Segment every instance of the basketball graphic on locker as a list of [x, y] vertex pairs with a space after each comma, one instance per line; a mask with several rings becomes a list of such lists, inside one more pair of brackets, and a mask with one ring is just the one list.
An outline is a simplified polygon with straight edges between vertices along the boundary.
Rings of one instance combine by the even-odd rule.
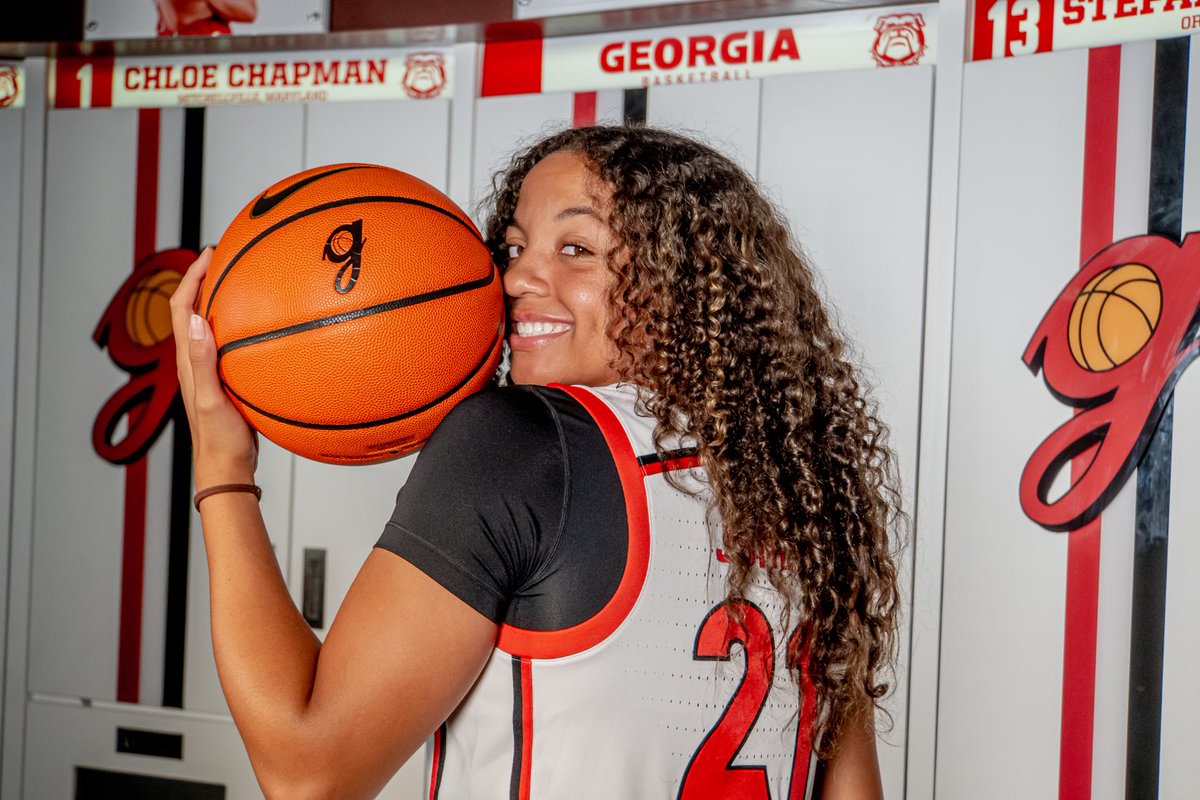
[[1161, 286], [1153, 270], [1143, 264], [1126, 264], [1106, 269], [1091, 280], [1076, 299], [1071, 314], [1068, 330], [1071, 352], [1077, 364], [1091, 371], [1102, 372], [1124, 363], [1134, 356], [1150, 339], [1158, 324], [1162, 302]]
[[[127, 464], [142, 457], [154, 443], [169, 418], [169, 412], [179, 394], [175, 363], [175, 344], [171, 332], [169, 300], [182, 275], [196, 255], [190, 249], [178, 248], [156, 253], [143, 260], [117, 290], [100, 320], [93, 336], [96, 343], [106, 349], [113, 362], [130, 375], [128, 382], [109, 398], [95, 418], [93, 429], [93, 447], [98, 455], [113, 464]], [[126, 426], [124, 435], [117, 439], [117, 433], [123, 422]]]

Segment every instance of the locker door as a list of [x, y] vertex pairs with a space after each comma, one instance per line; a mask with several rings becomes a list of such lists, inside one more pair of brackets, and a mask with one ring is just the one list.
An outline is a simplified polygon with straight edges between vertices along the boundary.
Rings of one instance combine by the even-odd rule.
[[[204, 109], [203, 184], [201, 199], [201, 244], [216, 244], [227, 225], [244, 206], [271, 184], [303, 169], [303, 106], [294, 105], [268, 105], [264, 106], [220, 106]], [[208, 601], [208, 577], [198, 514], [193, 513], [193, 532], [189, 579], [187, 665], [188, 708], [228, 714], [213, 662]], [[292, 512], [291, 503], [296, 457], [262, 437], [256, 479], [263, 490], [261, 509], [278, 559], [288, 577]]]
[[572, 118], [573, 98], [572, 93], [549, 93], [543, 94], [482, 98], [476, 103], [475, 130], [473, 157], [472, 208], [467, 209], [481, 226], [486, 209], [481, 206], [491, 192], [493, 175], [507, 165], [509, 158], [520, 145], [529, 143], [554, 130], [569, 126]]
[[[326, 631], [353, 580], [389, 518], [397, 492], [410, 470], [416, 454], [391, 462], [367, 466], [336, 466], [295, 458], [292, 523], [291, 588], [298, 605], [312, 612], [320, 611], [319, 636]], [[344, 161], [364, 161], [393, 167], [416, 176], [445, 192], [449, 165], [450, 100], [431, 100], [388, 103], [350, 103], [307, 107], [305, 167]], [[421, 790], [425, 763], [423, 751], [416, 752], [380, 795], [387, 798], [415, 797]]]
[[[916, 467], [922, 343], [924, 282], [933, 67], [912, 67], [898, 70], [865, 70], [776, 77], [763, 80], [758, 176], [761, 184], [778, 198], [792, 222], [794, 233], [817, 269], [840, 326], [847, 335], [891, 434], [890, 442], [897, 454], [906, 510], [913, 511], [917, 480]], [[892, 720], [880, 719], [879, 755], [886, 795], [901, 795], [904, 790], [908, 634], [901, 629], [898, 667], [888, 708]], [[910, 625], [912, 547], [901, 552], [902, 595], [906, 601], [901, 624]]]
[[759, 144], [761, 80], [749, 80], [707, 84], [687, 84], [647, 88], [646, 124], [670, 129], [686, 135], [694, 134], [737, 162], [752, 175], [757, 173]]
[[[0, 534], [0, 546], [6, 554], [6, 565], [0, 569], [0, 620], [4, 620], [7, 629], [9, 614], [10, 572], [14, 550], [13, 544], [13, 466], [15, 462], [14, 422], [17, 404], [17, 354], [18, 330], [21, 223], [21, 166], [27, 157], [24, 148], [24, 109], [8, 108], [0, 111], [0, 141], [4, 142], [10, 157], [0, 162], [0, 184], [9, 188], [7, 196], [0, 198], [0, 241], [11, 243], [0, 251], [0, 384], [10, 387], [0, 393], [0, 508], [6, 509], [6, 519]], [[0, 669], [8, 673], [8, 634], [0, 638]], [[9, 719], [8, 695], [21, 696], [7, 691], [0, 699], [0, 726]], [[24, 652], [23, 647], [14, 647], [13, 658]], [[0, 728], [0, 739], [3, 739], [3, 727]], [[0, 772], [4, 772], [4, 765], [0, 763]]]
[[1018, 484], [1025, 462], [1043, 438], [1071, 415], [1022, 364], [1021, 355], [1051, 301], [1078, 267], [1087, 53], [1066, 52], [1001, 63], [979, 62], [968, 65], [964, 77], [958, 235], [949, 437], [942, 646], [938, 731], [937, 794], [993, 798], [1057, 796], [1059, 773], [1066, 537], [1043, 530], [1023, 515], [1018, 498]]
[[118, 623], [121, 579], [123, 470], [100, 459], [92, 450], [92, 423], [104, 402], [127, 378], [90, 340], [112, 293], [131, 271], [136, 112], [116, 110], [49, 111], [47, 123], [42, 299], [38, 378], [37, 457], [35, 481], [29, 691], [106, 700], [116, 699]]

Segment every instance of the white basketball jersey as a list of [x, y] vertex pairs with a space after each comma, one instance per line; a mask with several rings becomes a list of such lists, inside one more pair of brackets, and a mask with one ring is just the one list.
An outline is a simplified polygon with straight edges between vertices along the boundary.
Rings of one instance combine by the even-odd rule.
[[662, 473], [670, 469], [690, 487], [702, 488], [702, 474], [694, 455], [659, 460], [652, 443], [653, 420], [635, 414], [636, 388], [624, 385], [601, 388], [564, 387], [596, 420], [613, 455], [625, 497], [629, 541], [624, 572], [614, 596], [593, 617], [562, 631], [529, 631], [502, 624], [496, 648], [475, 686], [427, 747], [431, 800], [494, 799], [635, 798], [798, 800], [810, 797], [813, 693], [805, 681], [804, 714], [800, 713], [800, 693], [785, 664], [790, 632], [781, 628], [782, 601], [763, 579], [753, 583], [735, 621], [726, 602], [726, 566], [705, 525], [705, 500], [676, 490]]

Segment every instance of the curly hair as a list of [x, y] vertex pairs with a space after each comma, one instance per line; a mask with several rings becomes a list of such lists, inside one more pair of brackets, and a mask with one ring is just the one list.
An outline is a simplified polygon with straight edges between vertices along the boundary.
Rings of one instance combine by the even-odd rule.
[[712, 510], [722, 523], [722, 546], [729, 561], [728, 600], [742, 596], [761, 564], [787, 604], [787, 617], [808, 635], [808, 672], [817, 698], [816, 745], [821, 756], [830, 756], [849, 715], [873, 711], [889, 688], [883, 678], [893, 673], [900, 596], [888, 531], [902, 516], [888, 437], [822, 300], [810, 268], [792, 238], [785, 220], [740, 167], [708, 146], [676, 134], [647, 127], [592, 126], [554, 133], [514, 156], [507, 169], [497, 174], [485, 236], [502, 270], [508, 266], [505, 238], [525, 175], [546, 156], [561, 150], [580, 155], [610, 196], [607, 221], [619, 244], [606, 255], [615, 278], [609, 332], [620, 354], [614, 366], [623, 379], [651, 389], [644, 406], [656, 420], [655, 446], [679, 435], [693, 440], [709, 477]]

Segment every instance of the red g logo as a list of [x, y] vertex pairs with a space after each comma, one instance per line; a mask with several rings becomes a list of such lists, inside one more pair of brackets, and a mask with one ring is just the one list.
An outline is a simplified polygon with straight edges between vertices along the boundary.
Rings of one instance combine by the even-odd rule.
[[[182, 276], [197, 254], [187, 249], [174, 249], [156, 253], [140, 263], [117, 291], [101, 318], [93, 336], [98, 345], [107, 349], [112, 362], [129, 374], [129, 380], [104, 403], [93, 424], [93, 448], [99, 456], [114, 464], [128, 464], [136, 461], [147, 452], [163, 429], [179, 393], [169, 301]], [[126, 421], [126, 432], [118, 442], [113, 440], [121, 420]]]
[[419, 99], [437, 97], [443, 90], [446, 80], [444, 56], [440, 53], [431, 52], [410, 53], [405, 59], [405, 72], [402, 83], [406, 93], [410, 98]]
[[[1057, 297], [1027, 346], [1023, 359], [1034, 373], [1042, 372], [1048, 388], [1061, 401], [1077, 409], [1075, 415], [1047, 437], [1028, 460], [1020, 481], [1021, 507], [1032, 520], [1052, 531], [1070, 531], [1085, 525], [1101, 513], [1136, 468], [1181, 374], [1200, 353], [1197, 336], [1200, 320], [1200, 236], [1191, 233], [1180, 245], [1162, 236], [1138, 236], [1111, 244], [1091, 258]], [[1084, 457], [1088, 465], [1059, 498], [1049, 496], [1055, 477], [1077, 457]]]
[[919, 62], [926, 49], [926, 44], [923, 31], [924, 23], [923, 14], [898, 14], [882, 16], [877, 20], [875, 27], [876, 37], [872, 50], [872, 55], [878, 65], [883, 67], [913, 65]]
[[0, 107], [6, 107], [14, 104], [19, 93], [18, 73], [15, 67], [7, 65], [0, 65]]

